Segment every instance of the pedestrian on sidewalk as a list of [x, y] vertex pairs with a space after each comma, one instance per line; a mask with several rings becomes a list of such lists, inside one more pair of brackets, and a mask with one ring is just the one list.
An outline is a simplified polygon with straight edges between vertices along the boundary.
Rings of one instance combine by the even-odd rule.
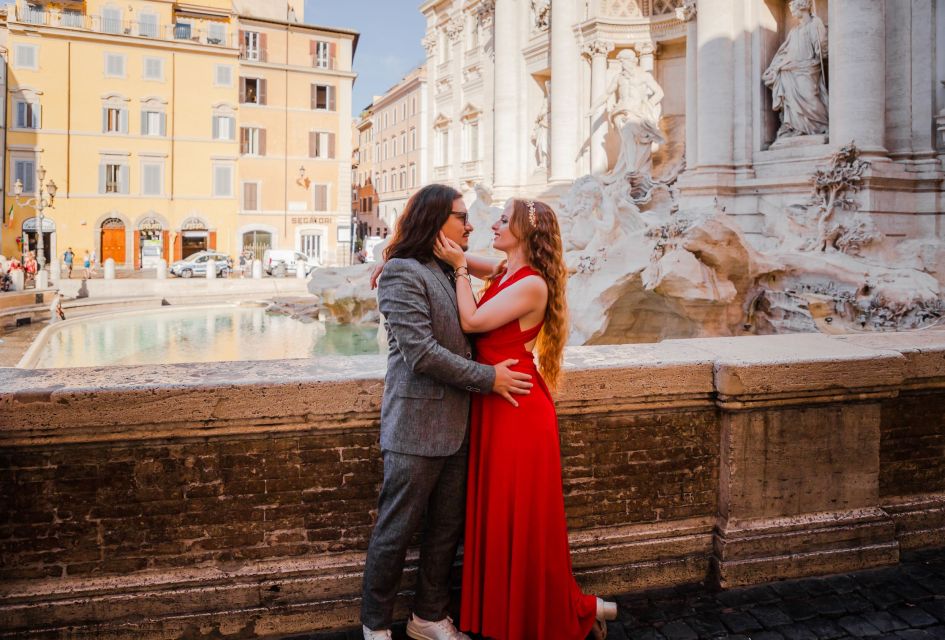
[[63, 257], [67, 270], [67, 276], [70, 280], [72, 276], [74, 258], [74, 253], [70, 246], [64, 253]]

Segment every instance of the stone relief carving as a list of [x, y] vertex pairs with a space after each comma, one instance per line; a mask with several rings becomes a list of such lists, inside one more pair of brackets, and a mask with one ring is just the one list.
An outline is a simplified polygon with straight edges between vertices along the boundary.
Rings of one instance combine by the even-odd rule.
[[446, 33], [450, 41], [454, 42], [458, 40], [464, 28], [464, 20], [462, 15], [456, 15], [450, 19], [445, 28]]
[[543, 31], [548, 29], [550, 25], [551, 0], [531, 0], [531, 11], [533, 30], [538, 31]]
[[421, 41], [422, 45], [426, 51], [427, 56], [430, 57], [434, 55], [436, 49], [437, 43], [437, 38], [435, 33], [428, 33]]
[[536, 166], [540, 168], [548, 168], [548, 157], [550, 125], [550, 81], [545, 81], [543, 98], [533, 125], [530, 140], [534, 148]]
[[806, 135], [826, 134], [828, 130], [828, 96], [825, 76], [827, 52], [827, 27], [812, 11], [812, 0], [792, 0], [789, 11], [800, 22], [791, 30], [762, 76], [763, 83], [772, 91], [773, 109], [780, 114], [781, 125], [777, 134], [777, 139]]
[[592, 108], [596, 109], [603, 103], [607, 104], [608, 118], [621, 139], [620, 153], [611, 174], [618, 177], [630, 172], [650, 175], [652, 171], [652, 158], [653, 146], [667, 142], [660, 129], [661, 102], [665, 93], [650, 73], [641, 67], [636, 52], [625, 48], [617, 56], [620, 66], [620, 71], [609, 84], [604, 94]]
[[478, 21], [481, 27], [490, 27], [494, 19], [495, 7], [495, 0], [482, 0], [482, 1], [475, 10]]
[[637, 1], [638, 0], [607, 0], [605, 7], [605, 14], [609, 16], [618, 17], [636, 17], [644, 15]]
[[685, 22], [689, 22], [695, 18], [697, 11], [696, 0], [683, 0], [682, 4], [675, 9], [676, 18], [681, 21]]
[[[862, 183], [864, 172], [871, 164], [860, 159], [857, 147], [851, 143], [832, 155], [829, 167], [817, 169], [811, 180], [813, 192], [807, 207], [814, 208], [816, 220], [816, 230], [812, 239], [805, 248], [809, 250], [834, 251], [858, 255], [863, 247], [881, 238], [870, 216], [861, 213], [855, 196]], [[841, 219], [842, 211], [853, 213]]]

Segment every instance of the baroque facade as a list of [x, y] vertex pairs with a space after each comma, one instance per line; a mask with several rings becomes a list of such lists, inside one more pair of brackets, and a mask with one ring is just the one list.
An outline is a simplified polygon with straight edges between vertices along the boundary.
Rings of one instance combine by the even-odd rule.
[[873, 162], [861, 195], [863, 210], [887, 214], [879, 226], [889, 233], [920, 233], [942, 226], [927, 215], [943, 210], [941, 192], [943, 140], [939, 128], [945, 108], [945, 7], [933, 0], [817, 0], [809, 7], [815, 24], [823, 27], [822, 67], [815, 70], [825, 88], [821, 109], [831, 125], [803, 131], [791, 140], [781, 135], [783, 111], [776, 110], [780, 83], [762, 80], [793, 30], [808, 17], [794, 14], [789, 0], [534, 0], [429, 0], [420, 7], [428, 23], [424, 43], [428, 56], [432, 179], [468, 189], [478, 182], [486, 185], [500, 198], [519, 193], [554, 198], [582, 175], [612, 171], [621, 152], [621, 134], [611, 115], [619, 93], [608, 90], [620, 74], [622, 52], [633, 51], [640, 69], [650, 74], [661, 91], [655, 116], [664, 141], [653, 144], [653, 175], [666, 175], [686, 161], [678, 182], [682, 197], [695, 206], [719, 205], [736, 214], [749, 234], [762, 234], [763, 212], [808, 191], [811, 173], [841, 147], [854, 142]]
[[234, 256], [244, 249], [295, 248], [333, 264], [348, 260], [350, 223], [349, 174], [350, 128], [351, 63], [358, 34], [351, 31], [303, 24], [303, 3], [217, 0], [188, 3], [140, 0], [124, 3], [92, 0], [85, 2], [22, 2], [9, 6], [2, 30], [10, 52], [4, 212], [12, 211], [2, 229], [1, 253], [11, 257], [36, 246], [38, 225], [31, 209], [19, 206], [10, 195], [18, 178], [27, 197], [36, 191], [36, 169], [42, 165], [59, 186], [54, 209], [47, 209], [43, 229], [47, 261], [70, 247], [80, 255], [87, 250], [131, 268], [152, 267], [162, 258], [169, 262], [203, 249], [215, 249]]

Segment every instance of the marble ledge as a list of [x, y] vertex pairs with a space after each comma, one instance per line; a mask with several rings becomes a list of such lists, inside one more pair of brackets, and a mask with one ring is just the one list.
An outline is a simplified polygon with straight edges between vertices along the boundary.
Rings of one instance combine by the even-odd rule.
[[[48, 370], [0, 369], [0, 436], [39, 438], [66, 432], [114, 438], [159, 426], [176, 435], [210, 433], [219, 428], [243, 430], [370, 427], [379, 415], [385, 365], [384, 355], [291, 360]], [[584, 413], [593, 410], [704, 406], [736, 400], [778, 404], [865, 398], [864, 392], [895, 395], [903, 385], [945, 385], [945, 331], [834, 336], [816, 334], [676, 340], [648, 344], [571, 347], [566, 352], [566, 380], [557, 402], [562, 413]]]

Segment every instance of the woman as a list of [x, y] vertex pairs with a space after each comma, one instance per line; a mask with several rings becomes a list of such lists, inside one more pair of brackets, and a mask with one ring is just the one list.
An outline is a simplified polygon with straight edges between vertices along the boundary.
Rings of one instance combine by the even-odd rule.
[[[557, 419], [550, 391], [558, 385], [568, 328], [565, 291], [567, 275], [557, 219], [550, 207], [538, 201], [512, 200], [493, 227], [495, 248], [507, 254], [503, 262], [465, 255], [460, 246], [441, 234], [436, 247], [437, 256], [454, 268], [457, 303], [463, 331], [476, 334], [477, 361], [490, 365], [515, 357], [520, 363], [513, 368], [532, 375], [538, 383], [531, 394], [520, 397], [517, 407], [494, 395], [474, 396], [472, 406], [461, 619], [463, 628], [497, 640], [538, 639], [582, 640], [592, 630], [596, 638], [606, 637], [605, 620], [616, 619], [616, 605], [582, 593], [572, 576], [563, 497]], [[489, 279], [483, 295], [477, 303], [469, 275]], [[531, 350], [537, 351], [537, 367]]]
[[92, 276], [93, 270], [91, 257], [88, 251], [85, 251], [83, 256], [84, 278], [89, 280]]

